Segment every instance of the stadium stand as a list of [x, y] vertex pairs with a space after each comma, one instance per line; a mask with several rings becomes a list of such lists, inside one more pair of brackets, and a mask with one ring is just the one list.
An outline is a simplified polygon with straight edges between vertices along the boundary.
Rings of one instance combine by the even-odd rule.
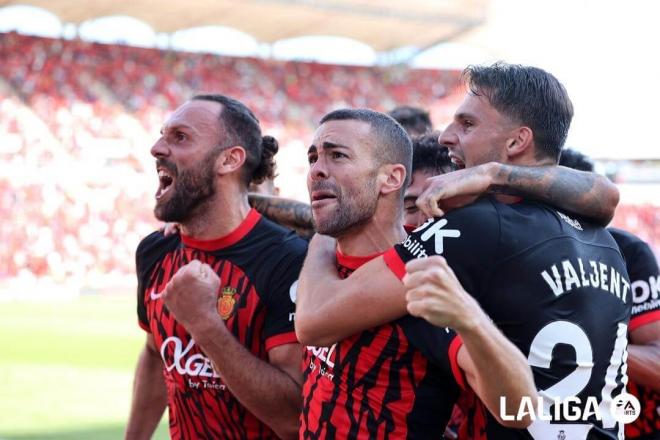
[[[5, 220], [0, 225], [0, 282], [14, 278], [33, 279], [46, 277], [79, 285], [97, 287], [128, 279], [132, 283], [135, 245], [156, 226], [151, 212], [156, 181], [149, 150], [167, 113], [198, 91], [214, 91], [236, 97], [255, 110], [266, 132], [278, 138], [282, 148], [277, 157], [280, 174], [276, 182], [283, 196], [304, 199], [305, 145], [310, 140], [318, 119], [329, 110], [344, 106], [367, 107], [385, 111], [402, 104], [411, 104], [429, 109], [434, 122], [441, 127], [449, 120], [461, 96], [458, 86], [459, 71], [413, 70], [402, 67], [374, 68], [279, 61], [178, 52], [0, 33], [0, 137], [0, 213]], [[615, 223], [634, 232], [660, 250], [660, 213], [651, 207], [627, 206], [620, 208]]]

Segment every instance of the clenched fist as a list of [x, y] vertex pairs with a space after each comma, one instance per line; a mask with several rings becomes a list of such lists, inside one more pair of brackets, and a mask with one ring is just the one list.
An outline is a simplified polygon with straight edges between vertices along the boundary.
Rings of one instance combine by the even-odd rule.
[[406, 264], [407, 275], [402, 279], [407, 290], [406, 298], [408, 303], [407, 308], [409, 313], [414, 316], [420, 317], [439, 327], [450, 327], [457, 330], [472, 328], [479, 323], [475, 321], [481, 314], [480, 308], [476, 301], [465, 291], [444, 258], [439, 256], [434, 256], [426, 258], [413, 260]]
[[180, 268], [164, 288], [163, 299], [165, 304], [176, 320], [184, 326], [189, 331], [196, 325], [218, 316], [217, 309], [218, 293], [220, 285], [220, 278], [209, 265], [194, 260]]

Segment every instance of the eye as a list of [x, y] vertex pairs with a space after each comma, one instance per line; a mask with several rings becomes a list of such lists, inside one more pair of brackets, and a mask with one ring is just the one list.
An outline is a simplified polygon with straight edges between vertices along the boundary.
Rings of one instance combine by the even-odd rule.
[[464, 120], [463, 123], [463, 125], [466, 129], [469, 128], [473, 127], [474, 125], [473, 121], [469, 120]]
[[175, 134], [175, 139], [178, 141], [183, 141], [187, 139], [187, 135], [184, 133], [180, 131], [177, 131]]
[[315, 163], [317, 160], [317, 155], [313, 154], [309, 154], [311, 155], [308, 155], [308, 162], [310, 165]]
[[333, 151], [331, 155], [332, 159], [337, 159], [349, 157], [347, 155], [336, 151]]

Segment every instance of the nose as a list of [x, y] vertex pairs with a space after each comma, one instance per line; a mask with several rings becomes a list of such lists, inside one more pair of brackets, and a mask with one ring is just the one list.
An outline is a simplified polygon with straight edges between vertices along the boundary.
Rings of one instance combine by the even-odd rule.
[[455, 124], [451, 123], [440, 135], [438, 141], [442, 145], [453, 146], [457, 144], [457, 137], [455, 133]]
[[310, 175], [312, 181], [320, 180], [328, 178], [328, 172], [326, 164], [324, 159], [320, 155], [315, 162], [310, 165], [309, 175]]
[[169, 148], [167, 148], [167, 143], [162, 135], [154, 144], [151, 148], [150, 152], [152, 156], [157, 158], [162, 157], [169, 155]]

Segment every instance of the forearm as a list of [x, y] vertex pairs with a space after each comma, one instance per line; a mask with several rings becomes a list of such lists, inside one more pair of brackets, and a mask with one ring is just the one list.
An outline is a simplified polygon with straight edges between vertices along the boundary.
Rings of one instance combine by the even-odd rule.
[[250, 193], [248, 197], [251, 206], [271, 220], [283, 226], [293, 229], [303, 236], [313, 236], [314, 230], [310, 205], [300, 202], [294, 200], [270, 196], [265, 196], [253, 193]]
[[254, 415], [273, 429], [281, 439], [296, 438], [298, 430], [298, 422], [302, 404], [301, 387], [287, 374], [269, 363], [254, 356], [224, 327], [225, 325], [219, 317], [203, 320], [205, 325], [188, 329], [205, 353], [212, 361], [226, 386], [241, 403]]
[[150, 349], [145, 347], [139, 358], [135, 376], [131, 409], [126, 432], [126, 440], [150, 439], [154, 432], [162, 416], [167, 404], [167, 393], [162, 370], [162, 359]]
[[302, 345], [329, 346], [340, 340], [360, 332], [392, 321], [407, 314], [404, 288], [401, 283], [387, 268], [380, 257], [357, 270], [347, 279], [339, 280], [333, 255], [321, 255], [312, 249], [305, 262], [299, 280], [298, 294], [296, 304], [296, 334]]
[[653, 389], [660, 392], [660, 340], [656, 343], [647, 345], [628, 345], [628, 375], [630, 379], [636, 383]]
[[615, 185], [603, 176], [593, 173], [579, 171], [560, 166], [527, 167], [490, 163], [486, 165], [493, 180], [489, 190], [494, 193], [515, 195], [527, 198], [537, 199], [566, 211], [588, 218], [602, 225], [608, 224], [612, 219], [619, 200], [619, 192]]
[[[501, 410], [508, 414], [517, 414], [521, 401], [525, 397], [532, 398], [535, 403], [537, 394], [531, 370], [526, 359], [522, 354], [497, 328], [484, 313], [479, 310], [482, 316], [475, 324], [468, 329], [458, 331], [469, 354], [471, 367], [466, 373], [469, 383], [489, 410], [501, 423], [505, 423], [501, 417]], [[531, 424], [531, 417], [525, 420], [509, 422], [505, 425], [512, 427], [523, 428]], [[501, 408], [501, 396], [506, 396], [506, 408]]]

